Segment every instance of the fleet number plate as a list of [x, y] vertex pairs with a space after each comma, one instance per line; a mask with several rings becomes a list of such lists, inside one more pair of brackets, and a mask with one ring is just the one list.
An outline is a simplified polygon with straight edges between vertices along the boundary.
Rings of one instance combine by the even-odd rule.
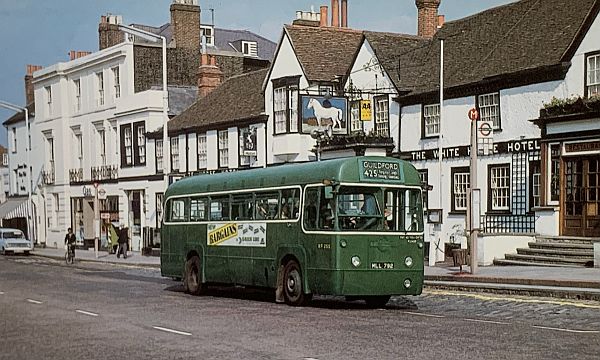
[[390, 262], [373, 262], [375, 263], [371, 263], [371, 269], [394, 269], [394, 263]]

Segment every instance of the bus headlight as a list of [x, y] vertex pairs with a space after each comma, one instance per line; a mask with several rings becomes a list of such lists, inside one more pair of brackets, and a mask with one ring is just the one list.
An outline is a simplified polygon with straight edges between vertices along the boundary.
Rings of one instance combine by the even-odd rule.
[[344, 248], [347, 246], [347, 243], [345, 239], [341, 239], [340, 241], [340, 245], [343, 249]]
[[412, 257], [408, 256], [405, 259], [405, 264], [407, 267], [411, 267], [413, 265], [413, 261]]
[[412, 284], [410, 279], [405, 279], [404, 282], [404, 286], [406, 289], [410, 288]]
[[360, 266], [361, 262], [360, 258], [358, 256], [354, 256], [351, 258], [351, 262], [354, 267], [356, 267]]

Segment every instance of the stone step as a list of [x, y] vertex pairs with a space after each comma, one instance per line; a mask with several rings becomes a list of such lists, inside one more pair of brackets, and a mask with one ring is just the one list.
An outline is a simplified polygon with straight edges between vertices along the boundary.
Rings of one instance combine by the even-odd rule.
[[578, 259], [564, 258], [543, 256], [529, 255], [510, 254], [506, 254], [505, 257], [506, 260], [529, 261], [539, 263], [559, 264], [570, 265], [575, 265], [584, 266], [589, 265], [590, 261], [593, 265], [593, 260], [585, 259]]
[[579, 268], [582, 266], [578, 265], [557, 264], [541, 262], [527, 261], [512, 260], [502, 259], [494, 259], [493, 264], [499, 266], [535, 266], [558, 267], [575, 267]]
[[582, 259], [593, 260], [593, 250], [571, 250], [559, 249], [521, 248], [517, 248], [517, 254], [524, 255], [531, 255], [551, 257], [555, 257], [575, 259]]
[[589, 250], [593, 251], [593, 244], [587, 244], [565, 243], [541, 242], [529, 242], [528, 244], [529, 248], [542, 249], [569, 249], [580, 250], [578, 249], [585, 250]]
[[548, 236], [542, 235], [544, 236], [536, 236], [536, 242], [542, 243], [546, 243], [581, 244], [585, 244], [592, 245], [596, 242], [600, 242], [600, 238], [581, 237], [565, 236]]

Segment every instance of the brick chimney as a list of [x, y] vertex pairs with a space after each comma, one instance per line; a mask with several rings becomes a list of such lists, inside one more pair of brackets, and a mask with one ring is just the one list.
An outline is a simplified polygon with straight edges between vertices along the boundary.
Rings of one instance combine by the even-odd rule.
[[346, 28], [348, 27], [347, 16], [347, 8], [348, 4], [347, 0], [341, 0], [341, 27]]
[[33, 74], [34, 72], [42, 69], [44, 67], [37, 65], [27, 65], [26, 68], [26, 74], [24, 78], [25, 84], [25, 93], [26, 105], [30, 105], [29, 104], [34, 102], [34, 90], [32, 82], [33, 78]]
[[182, 48], [196, 50], [200, 50], [200, 8], [197, 3], [197, 0], [174, 0], [170, 7], [171, 19], [171, 23], [173, 34], [173, 39], [177, 48]]
[[431, 38], [435, 35], [438, 25], [438, 9], [440, 5], [441, 0], [415, 0], [418, 11], [418, 30], [417, 35], [422, 37]]
[[99, 51], [118, 44], [124, 42], [125, 38], [124, 33], [118, 30], [118, 25], [122, 23], [122, 17], [118, 15], [111, 15], [109, 14], [105, 16], [101, 16], [101, 18], [98, 31], [99, 31]]
[[79, 51], [71, 50], [69, 53], [70, 62], [71, 61], [91, 54], [91, 52], [85, 51]]
[[221, 84], [223, 80], [223, 74], [217, 65], [215, 56], [210, 55], [206, 54], [201, 54], [201, 63], [198, 72], [198, 98], [203, 98], [211, 92]]
[[321, 6], [320, 9], [320, 27], [327, 27], [328, 25], [328, 7], [326, 6]]
[[332, 12], [331, 17], [332, 15], [331, 26], [334, 27], [339, 27], [339, 1], [337, 0], [332, 0], [331, 3], [331, 10]]

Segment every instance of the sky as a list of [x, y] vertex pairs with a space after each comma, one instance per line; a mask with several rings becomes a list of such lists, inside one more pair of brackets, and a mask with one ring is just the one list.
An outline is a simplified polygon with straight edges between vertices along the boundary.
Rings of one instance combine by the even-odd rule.
[[[108, 13], [122, 15], [124, 24], [138, 23], [159, 26], [170, 21], [169, 6], [173, 0], [0, 0], [0, 99], [21, 106], [25, 105], [24, 77], [27, 64], [47, 66], [60, 62], [68, 61], [69, 50], [98, 51], [98, 24], [101, 16]], [[312, 4], [317, 12], [321, 5], [331, 5], [331, 0], [200, 0], [202, 23], [211, 23], [211, 12], [207, 9], [214, 9], [214, 22], [216, 27], [250, 30], [275, 42], [280, 38], [283, 24], [291, 23], [297, 10], [309, 11]], [[348, 23], [350, 28], [416, 34], [417, 12], [414, 0], [348, 0]], [[439, 13], [446, 15], [446, 21], [462, 18], [486, 9], [514, 1], [510, 0], [442, 0]], [[3, 122], [15, 113], [0, 108], [0, 122]], [[0, 144], [7, 146], [6, 129], [2, 126], [0, 130]]]

